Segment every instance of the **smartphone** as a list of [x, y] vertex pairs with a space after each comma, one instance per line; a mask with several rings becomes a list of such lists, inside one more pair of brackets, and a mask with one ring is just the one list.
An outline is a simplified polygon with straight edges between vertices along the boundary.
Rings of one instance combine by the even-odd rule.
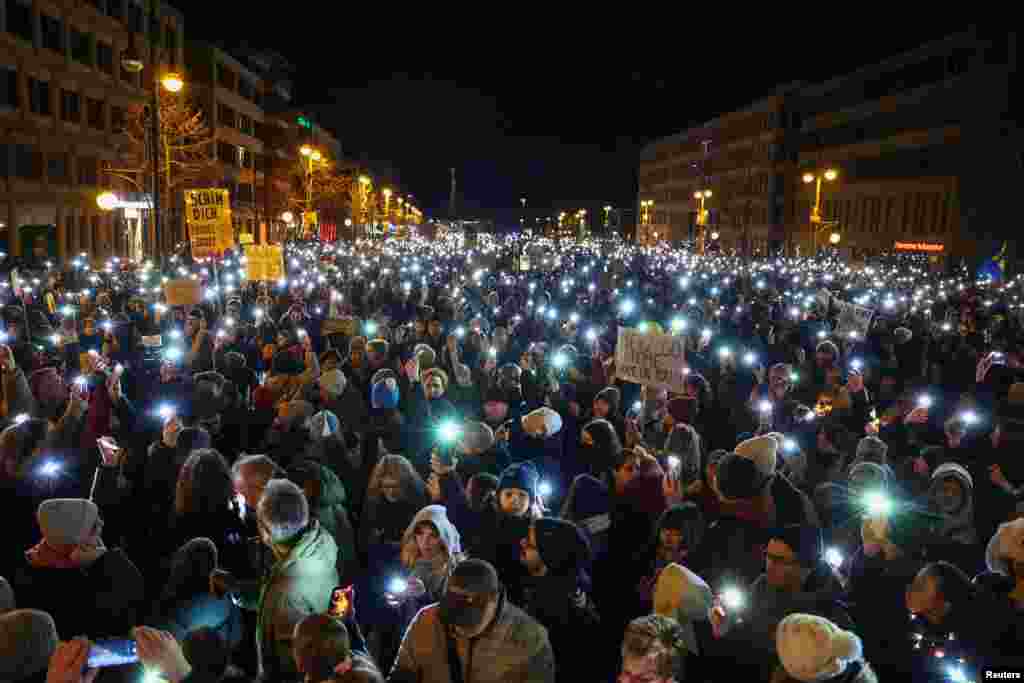
[[131, 639], [110, 639], [94, 642], [90, 648], [87, 661], [87, 668], [100, 668], [126, 665], [137, 663], [139, 659], [137, 654], [135, 641]]
[[345, 620], [350, 615], [354, 605], [354, 586], [345, 587], [336, 587], [332, 592], [327, 615], [337, 619]]

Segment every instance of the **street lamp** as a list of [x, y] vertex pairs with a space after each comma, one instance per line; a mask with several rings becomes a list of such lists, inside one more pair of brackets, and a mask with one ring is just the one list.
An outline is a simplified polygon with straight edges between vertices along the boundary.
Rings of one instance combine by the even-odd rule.
[[705, 200], [711, 198], [713, 194], [710, 189], [696, 191], [693, 196], [698, 203], [697, 226], [698, 224], [698, 253], [702, 255], [705, 253], [705, 235], [707, 228], [708, 212], [705, 208]]
[[290, 211], [285, 211], [281, 214], [281, 218], [285, 223], [290, 224], [294, 221], [294, 214]]
[[832, 232], [829, 238], [830, 243], [834, 246], [836, 246], [840, 243], [841, 239], [840, 233], [836, 232]]
[[166, 90], [172, 93], [178, 93], [184, 88], [184, 81], [181, 75], [175, 72], [169, 72], [162, 78], [162, 84]]
[[97, 204], [100, 209], [104, 211], [110, 211], [116, 208], [118, 201], [117, 197], [113, 192], [107, 191], [97, 195]]
[[[184, 78], [176, 72], [167, 72], [163, 78], [158, 80], [158, 71], [157, 44], [161, 42], [156, 36], [158, 24], [154, 3], [149, 3], [148, 8], [146, 29], [149, 34], [150, 51], [149, 62], [152, 66], [153, 78], [150, 107], [150, 134], [155, 153], [151, 155], [152, 187], [152, 218], [155, 256], [158, 260], [162, 258], [162, 240], [159, 172], [160, 168], [161, 129], [160, 116], [159, 91], [161, 86], [170, 93], [179, 93], [184, 88]], [[139, 73], [145, 68], [145, 61], [133, 45], [122, 55], [121, 66], [130, 73]]]
[[822, 181], [833, 182], [838, 176], [838, 171], [834, 169], [826, 169], [823, 173], [819, 174], [808, 172], [804, 173], [802, 179], [805, 184], [816, 183], [815, 202], [811, 210], [810, 220], [812, 232], [812, 236], [813, 252], [817, 253], [817, 234], [820, 228], [818, 226], [823, 222], [820, 211]]

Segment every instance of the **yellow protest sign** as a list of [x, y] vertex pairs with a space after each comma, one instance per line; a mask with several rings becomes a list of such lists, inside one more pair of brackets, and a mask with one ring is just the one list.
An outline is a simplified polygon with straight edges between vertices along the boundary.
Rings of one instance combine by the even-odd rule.
[[283, 251], [281, 245], [245, 245], [246, 267], [247, 279], [251, 281], [276, 281], [284, 278]]
[[193, 305], [201, 303], [201, 286], [199, 280], [185, 279], [174, 279], [166, 281], [163, 285], [164, 292], [167, 304], [172, 306], [187, 305]]
[[186, 220], [190, 235], [193, 258], [200, 259], [219, 255], [232, 246], [234, 241], [229, 195], [227, 189], [211, 188], [209, 189], [185, 190]]

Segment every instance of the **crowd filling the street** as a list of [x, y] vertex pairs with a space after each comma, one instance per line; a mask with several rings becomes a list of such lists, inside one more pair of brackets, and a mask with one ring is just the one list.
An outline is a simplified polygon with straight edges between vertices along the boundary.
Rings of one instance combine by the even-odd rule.
[[0, 474], [6, 536], [0, 556], [0, 681], [129, 681], [214, 682], [564, 683], [982, 681], [1024, 670], [1024, 503], [1024, 279], [898, 253], [854, 263], [828, 248], [811, 257], [741, 256], [661, 243], [648, 248], [614, 239], [555, 241], [532, 236], [440, 233], [439, 237], [239, 246], [196, 260], [186, 244], [156, 261], [95, 260], [85, 253], [64, 263], [2, 263], [0, 350]]

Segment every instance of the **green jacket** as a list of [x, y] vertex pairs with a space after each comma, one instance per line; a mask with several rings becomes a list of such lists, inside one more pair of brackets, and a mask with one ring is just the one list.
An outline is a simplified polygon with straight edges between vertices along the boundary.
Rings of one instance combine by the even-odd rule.
[[297, 676], [292, 651], [292, 638], [295, 625], [308, 615], [327, 612], [332, 590], [339, 584], [336, 562], [338, 551], [333, 537], [317, 521], [312, 521], [308, 529], [285, 558], [275, 562], [260, 586], [258, 597], [251, 595], [241, 597], [242, 606], [257, 611], [257, 648], [261, 673], [268, 680], [289, 680]]
[[311, 510], [311, 514], [334, 539], [337, 546], [337, 571], [342, 578], [352, 578], [358, 569], [356, 565], [357, 561], [354, 533], [347, 509], [347, 493], [344, 484], [331, 468], [317, 462], [320, 478], [320, 488], [316, 508]]

